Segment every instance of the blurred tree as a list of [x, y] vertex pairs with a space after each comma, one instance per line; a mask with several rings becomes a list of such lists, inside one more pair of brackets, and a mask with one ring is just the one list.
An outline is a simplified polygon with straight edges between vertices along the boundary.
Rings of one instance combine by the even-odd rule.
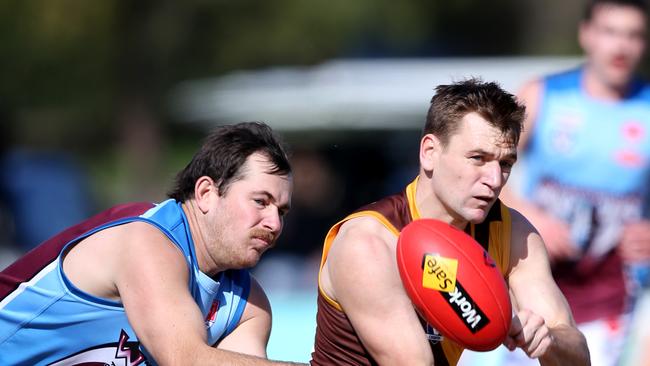
[[[111, 75], [107, 73], [111, 53], [110, 2], [84, 3], [62, 0], [29, 2], [15, 1], [4, 2], [0, 7], [0, 41], [3, 45], [4, 56], [0, 61], [0, 73], [3, 81], [0, 85], [0, 96], [5, 107], [11, 110], [14, 117], [13, 142], [47, 146], [64, 146], [72, 140], [84, 147], [84, 136], [92, 135], [95, 128], [84, 119], [95, 110], [106, 110], [106, 100], [110, 95]], [[109, 119], [95, 112], [94, 123], [105, 124]]]
[[89, 161], [98, 180], [106, 182], [104, 188], [108, 202], [132, 198], [158, 199], [172, 172], [181, 167], [169, 164], [167, 134], [173, 130], [174, 142], [185, 136], [192, 140], [196, 131], [170, 124], [165, 113], [164, 97], [168, 89], [182, 80], [219, 75], [237, 69], [263, 68], [272, 65], [312, 65], [331, 58], [496, 55], [528, 53], [578, 53], [575, 32], [580, 5], [551, 0], [545, 2], [505, 0], [486, 2], [471, 0], [446, 1], [410, 0], [397, 2], [385, 0], [316, 0], [308, 1], [286, 0], [269, 1], [255, 0], [226, 1], [188, 0], [181, 2], [169, 0], [155, 1], [97, 0], [90, 2], [67, 0], [8, 1], [0, 3], [0, 36], [5, 56], [0, 61], [0, 101], [12, 117], [8, 141], [43, 148], [60, 148], [75, 152]]

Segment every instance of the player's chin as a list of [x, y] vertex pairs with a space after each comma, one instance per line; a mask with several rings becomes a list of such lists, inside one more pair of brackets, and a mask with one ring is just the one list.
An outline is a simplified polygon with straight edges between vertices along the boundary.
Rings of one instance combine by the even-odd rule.
[[489, 208], [474, 208], [476, 209], [471, 209], [466, 212], [466, 215], [465, 219], [469, 222], [473, 224], [478, 224], [482, 223], [486, 219]]
[[263, 253], [261, 253], [253, 249], [251, 249], [247, 255], [246, 257], [242, 258], [242, 259], [239, 264], [239, 268], [241, 269], [246, 268], [251, 268], [257, 265], [261, 259]]
[[634, 70], [627, 66], [625, 67], [618, 67], [614, 68], [614, 67], [610, 68], [608, 75], [609, 83], [616, 87], [625, 87], [630, 81], [632, 79], [633, 71]]

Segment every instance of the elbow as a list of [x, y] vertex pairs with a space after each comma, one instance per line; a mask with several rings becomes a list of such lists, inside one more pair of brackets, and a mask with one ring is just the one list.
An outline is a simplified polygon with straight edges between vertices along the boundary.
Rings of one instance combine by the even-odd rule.
[[378, 364], [384, 366], [399, 366], [403, 365], [426, 366], [431, 366], [435, 365], [434, 359], [431, 351], [427, 351], [429, 352], [425, 352], [396, 355], [398, 354], [387, 355], [383, 355], [386, 357], [375, 357]]
[[159, 350], [155, 353], [151, 352], [151, 355], [159, 366], [185, 365], [199, 365], [200, 355], [205, 351], [199, 348], [205, 347], [210, 348], [206, 345], [203, 345], [198, 348], [191, 349], [187, 347], [172, 347], [165, 349]]

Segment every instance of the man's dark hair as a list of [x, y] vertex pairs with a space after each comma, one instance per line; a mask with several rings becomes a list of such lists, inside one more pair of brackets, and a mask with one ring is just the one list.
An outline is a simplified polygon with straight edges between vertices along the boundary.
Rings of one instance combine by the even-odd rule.
[[222, 126], [217, 128], [207, 136], [199, 150], [185, 168], [177, 174], [175, 186], [167, 195], [171, 198], [183, 202], [194, 197], [195, 182], [202, 176], [208, 176], [214, 180], [217, 185], [219, 195], [224, 195], [227, 191], [230, 184], [243, 177], [242, 167], [249, 156], [255, 153], [259, 153], [267, 157], [272, 166], [267, 173], [278, 175], [289, 175], [291, 171], [289, 160], [280, 140], [273, 132], [269, 126], [261, 122], [244, 122], [238, 124]]
[[633, 7], [637, 9], [647, 16], [648, 14], [647, 3], [643, 0], [587, 0], [583, 16], [583, 21], [588, 22], [592, 19], [594, 12], [596, 8], [603, 5], [624, 6], [628, 6]]
[[473, 112], [477, 113], [491, 125], [499, 129], [505, 137], [516, 145], [519, 140], [525, 115], [525, 107], [518, 103], [513, 95], [503, 90], [496, 82], [483, 82], [475, 77], [448, 85], [441, 85], [435, 88], [436, 93], [431, 100], [431, 104], [427, 114], [423, 135], [430, 133], [434, 135], [446, 146], [450, 138], [460, 128], [460, 122], [465, 115]]

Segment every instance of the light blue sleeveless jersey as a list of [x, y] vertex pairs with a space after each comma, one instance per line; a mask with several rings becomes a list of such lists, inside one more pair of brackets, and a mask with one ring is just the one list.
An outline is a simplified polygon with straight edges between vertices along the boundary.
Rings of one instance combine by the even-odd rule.
[[597, 101], [588, 96], [581, 85], [583, 70], [580, 68], [563, 73], [550, 76], [545, 79], [539, 111], [525, 156], [526, 172], [524, 179], [524, 195], [549, 212], [571, 224], [572, 239], [591, 255], [597, 257], [604, 255], [617, 244], [622, 224], [641, 218], [643, 199], [646, 194], [650, 169], [650, 89], [647, 84], [636, 80], [628, 97], [618, 102]]
[[[94, 364], [123, 365], [156, 364], [139, 343], [137, 336], [129, 324], [121, 303], [91, 296], [73, 286], [62, 271], [61, 255], [27, 282], [23, 282], [18, 288], [0, 302], [0, 365], [48, 365]], [[101, 225], [81, 236], [70, 240], [68, 246], [72, 245], [85, 237], [105, 228], [138, 220], [154, 225], [182, 250], [190, 270], [189, 290], [203, 313], [209, 344], [213, 345], [232, 331], [238, 323], [246, 304], [250, 288], [250, 277], [247, 270], [222, 272], [215, 280], [199, 271], [188, 223], [179, 203], [171, 199], [155, 206], [139, 216], [124, 218]], [[184, 335], [178, 334], [179, 340]]]

